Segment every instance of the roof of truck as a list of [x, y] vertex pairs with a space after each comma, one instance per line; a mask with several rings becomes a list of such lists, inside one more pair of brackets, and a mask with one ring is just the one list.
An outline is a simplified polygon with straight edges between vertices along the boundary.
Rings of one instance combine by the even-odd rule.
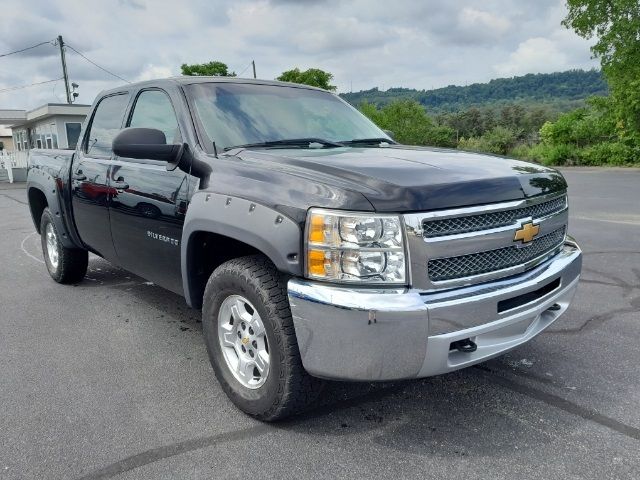
[[254, 79], [250, 78], [227, 77], [205, 76], [178, 76], [167, 78], [150, 80], [123, 85], [116, 88], [106, 90], [100, 93], [100, 96], [111, 93], [120, 92], [133, 88], [148, 87], [160, 87], [178, 84], [183, 85], [203, 83], [229, 83], [248, 84], [263, 85], [282, 86], [309, 89], [321, 91], [326, 91], [312, 86], [294, 83], [271, 80]]

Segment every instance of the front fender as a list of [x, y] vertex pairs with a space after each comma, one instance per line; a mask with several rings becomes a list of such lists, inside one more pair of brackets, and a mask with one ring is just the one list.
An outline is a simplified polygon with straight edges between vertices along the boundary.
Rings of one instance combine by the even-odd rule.
[[192, 251], [191, 244], [195, 234], [199, 232], [207, 232], [222, 235], [242, 242], [258, 250], [268, 257], [280, 271], [297, 276], [302, 274], [301, 257], [301, 228], [296, 222], [271, 208], [245, 199], [215, 193], [199, 192], [193, 196], [186, 215], [181, 242], [181, 268], [185, 297], [189, 305], [194, 305], [192, 300], [194, 277], [189, 270], [192, 263], [190, 257]]

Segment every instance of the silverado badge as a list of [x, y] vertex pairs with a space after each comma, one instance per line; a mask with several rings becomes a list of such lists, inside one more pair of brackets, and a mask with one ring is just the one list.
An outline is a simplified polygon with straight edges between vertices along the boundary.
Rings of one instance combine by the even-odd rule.
[[520, 228], [515, 231], [514, 241], [521, 241], [524, 243], [528, 243], [532, 241], [534, 237], [538, 235], [539, 231], [539, 225], [534, 225], [532, 221], [527, 223], [523, 224]]

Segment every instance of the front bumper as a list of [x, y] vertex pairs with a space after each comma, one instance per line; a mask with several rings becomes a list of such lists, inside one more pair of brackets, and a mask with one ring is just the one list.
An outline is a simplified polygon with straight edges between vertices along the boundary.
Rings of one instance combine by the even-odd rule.
[[[582, 265], [582, 253], [575, 241], [567, 241], [559, 254], [533, 269], [520, 275], [478, 285], [441, 292], [425, 292], [413, 289], [369, 289], [332, 286], [300, 279], [291, 279], [288, 284], [288, 295], [303, 365], [310, 374], [323, 378], [362, 381], [376, 381], [423, 377], [445, 373], [490, 359], [526, 342], [544, 330], [566, 311], [577, 287]], [[451, 349], [451, 342], [469, 338], [476, 343], [478, 349], [470, 354]]]

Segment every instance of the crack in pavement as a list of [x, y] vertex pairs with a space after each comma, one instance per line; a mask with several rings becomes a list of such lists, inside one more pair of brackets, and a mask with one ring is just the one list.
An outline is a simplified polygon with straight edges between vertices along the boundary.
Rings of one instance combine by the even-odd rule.
[[[630, 297], [634, 291], [640, 289], [640, 269], [632, 267], [631, 271], [636, 277], [638, 281], [635, 283], [630, 283], [615, 275], [589, 268], [583, 267], [583, 272], [592, 273], [612, 282], [606, 282], [601, 280], [585, 279], [580, 279], [581, 282], [613, 287], [622, 289], [622, 298], [629, 298], [629, 307], [619, 308], [594, 315], [588, 318], [580, 325], [575, 327], [560, 329], [555, 329], [551, 328], [542, 332], [542, 334], [557, 334], [561, 335], [574, 334], [578, 334], [585, 331], [596, 329], [609, 321], [614, 319], [618, 315], [637, 312], [640, 307], [637, 305], [640, 301], [640, 297]], [[592, 254], [606, 254], [621, 253], [623, 252], [590, 252]], [[624, 252], [626, 254], [632, 253], [637, 255], [639, 252]]]
[[546, 334], [556, 334], [561, 335], [574, 334], [578, 334], [585, 331], [597, 329], [604, 324], [613, 319], [618, 315], [632, 313], [638, 311], [637, 307], [631, 306], [631, 307], [612, 310], [607, 312], [589, 317], [581, 326], [563, 329], [547, 330], [541, 333]]
[[483, 365], [476, 365], [474, 369], [484, 372], [484, 375], [491, 381], [516, 393], [518, 393], [540, 401], [566, 412], [610, 429], [630, 438], [635, 440], [640, 441], [640, 429], [631, 426], [586, 407], [581, 406], [562, 397], [509, 379], [500, 375]]
[[148, 450], [139, 454], [128, 457], [85, 476], [79, 478], [79, 480], [98, 480], [107, 479], [126, 472], [161, 460], [192, 451], [221, 444], [228, 442], [241, 440], [251, 436], [252, 438], [266, 434], [273, 430], [270, 425], [265, 424], [261, 424], [243, 429], [195, 439], [188, 440], [170, 445]]
[[[402, 385], [394, 384], [367, 394], [342, 401], [339, 405], [333, 404], [322, 406], [288, 420], [271, 424], [262, 423], [247, 428], [189, 440], [148, 450], [121, 460], [79, 478], [76, 480], [103, 480], [149, 464], [185, 453], [234, 441], [280, 431], [286, 426], [295, 426], [308, 420], [324, 416], [334, 412], [348, 409], [361, 404], [380, 400], [397, 392]], [[581, 406], [560, 396], [515, 381], [502, 376], [500, 370], [493, 370], [484, 365], [477, 365], [471, 368], [490, 381], [506, 389], [544, 403], [555, 408], [612, 430], [634, 440], [640, 441], [640, 429], [624, 423], [586, 407]], [[515, 373], [504, 370], [503, 372], [517, 377], [526, 376], [545, 383], [549, 382], [533, 375], [519, 375], [526, 372]]]
[[17, 199], [9, 195], [2, 193], [0, 193], [0, 196], [7, 198], [23, 205], [27, 205], [28, 207], [28, 203], [24, 201]]
[[134, 469], [165, 459], [185, 453], [234, 441], [242, 440], [249, 437], [260, 436], [273, 432], [277, 432], [286, 426], [294, 426], [302, 423], [307, 420], [318, 418], [334, 412], [348, 409], [363, 403], [379, 400], [394, 393], [398, 390], [398, 384], [393, 384], [363, 395], [357, 396], [340, 402], [340, 404], [331, 404], [318, 407], [313, 410], [302, 413], [290, 419], [271, 424], [261, 423], [247, 428], [189, 440], [152, 449], [123, 459], [77, 479], [78, 480], [100, 480], [107, 479]]

